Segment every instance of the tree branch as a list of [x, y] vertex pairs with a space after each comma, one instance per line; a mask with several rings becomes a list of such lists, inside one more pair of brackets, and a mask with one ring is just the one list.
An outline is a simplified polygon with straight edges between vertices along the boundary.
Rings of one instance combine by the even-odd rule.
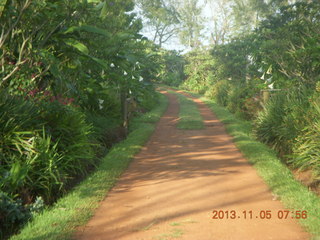
[[16, 21], [11, 25], [5, 34], [1, 34], [0, 43], [0, 47], [1, 49], [3, 45], [9, 35], [16, 26], [19, 23], [24, 12], [30, 5], [31, 4], [31, 0], [26, 0], [26, 1], [23, 5], [23, 6], [20, 11]]
[[25, 60], [21, 62], [16, 64], [15, 68], [5, 77], [3, 79], [1, 83], [0, 82], [0, 87], [15, 73], [21, 68], [19, 66], [23, 64], [28, 60], [26, 58]]

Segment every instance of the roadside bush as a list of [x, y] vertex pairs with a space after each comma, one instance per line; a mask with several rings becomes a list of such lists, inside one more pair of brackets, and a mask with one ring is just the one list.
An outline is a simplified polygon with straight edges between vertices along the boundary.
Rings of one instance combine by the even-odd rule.
[[264, 110], [259, 113], [255, 122], [255, 134], [260, 141], [267, 144], [279, 152], [283, 156], [289, 154], [291, 154], [294, 148], [296, 139], [299, 134], [306, 125], [306, 120], [301, 116], [305, 116], [309, 108], [308, 95], [307, 91], [293, 90], [289, 93], [283, 92], [273, 95], [265, 105]]
[[245, 112], [245, 117], [243, 118], [251, 120], [255, 119], [259, 112], [260, 111], [262, 110], [262, 107], [260, 98], [256, 96], [251, 96], [253, 97], [247, 98], [244, 101], [243, 108]]
[[10, 232], [12, 232], [23, 224], [30, 219], [30, 215], [26, 208], [23, 205], [21, 200], [19, 200], [15, 201], [3, 192], [0, 191], [0, 227], [1, 225], [0, 232], [0, 239], [4, 239], [6, 234]]
[[223, 81], [218, 81], [214, 86], [212, 90], [212, 91], [211, 95], [214, 96], [215, 99], [217, 103], [223, 106], [227, 106], [227, 105], [229, 101], [229, 93], [230, 85], [227, 80], [221, 80]]
[[39, 112], [34, 104], [19, 97], [14, 97], [9, 95], [4, 92], [1, 92], [0, 97], [0, 176], [1, 174], [0, 183], [1, 190], [6, 191], [13, 196], [19, 193], [27, 178], [28, 170], [27, 162], [32, 160], [37, 150], [34, 147], [35, 137], [42, 127], [44, 123], [39, 120]]
[[[64, 164], [64, 156], [58, 150], [59, 141], [53, 143], [50, 135], [46, 135], [45, 130], [40, 134], [35, 135], [33, 144], [32, 148], [34, 149], [33, 153], [30, 151], [30, 157], [26, 159], [24, 165], [27, 169], [27, 173], [25, 182], [22, 187], [22, 191], [19, 195], [25, 198], [27, 197], [31, 198], [26, 200], [28, 203], [33, 201], [36, 196], [42, 196], [44, 200], [48, 203], [53, 201], [57, 198], [59, 190], [63, 189], [65, 183], [68, 177], [68, 172], [61, 169]], [[22, 196], [26, 193], [25, 192], [29, 195], [26, 196]]]
[[[180, 85], [184, 78], [184, 69], [185, 61], [184, 57], [180, 55], [180, 53], [174, 50], [165, 50], [161, 49], [159, 53], [159, 59], [158, 57], [159, 63], [156, 64], [161, 67], [160, 68], [156, 78], [158, 81], [169, 86], [174, 86], [176, 87]], [[152, 80], [152, 77], [148, 79]]]
[[191, 51], [185, 55], [186, 63], [184, 70], [186, 77], [184, 81], [181, 85], [181, 87], [187, 90], [195, 92], [200, 94], [204, 94], [208, 89], [208, 87], [215, 81], [214, 74], [215, 70], [216, 72], [215, 66], [215, 62], [211, 54], [207, 51]]
[[62, 156], [57, 151], [57, 143], [53, 145], [50, 137], [46, 136], [44, 130], [41, 136], [37, 131], [28, 136], [26, 135], [18, 142], [11, 143], [19, 149], [17, 154], [6, 154], [6, 160], [1, 170], [3, 177], [0, 183], [1, 190], [5, 191], [12, 196], [22, 198], [24, 203], [32, 203], [36, 196], [42, 196], [45, 200], [49, 201], [56, 198], [57, 191], [61, 189], [65, 180], [66, 174], [60, 170], [62, 164], [63, 165]]
[[302, 170], [312, 169], [314, 174], [315, 179], [320, 180], [320, 144], [319, 146], [320, 140], [320, 98], [318, 95], [312, 102], [310, 109], [306, 116], [308, 120], [308, 124], [299, 135], [296, 140], [295, 146], [293, 149], [293, 154], [290, 159], [290, 162], [293, 166]]
[[180, 73], [176, 72], [169, 72], [165, 73], [162, 80], [160, 81], [163, 83], [169, 86], [173, 86], [178, 87], [181, 82], [181, 78]]
[[206, 83], [205, 82], [201, 82], [201, 78], [199, 76], [195, 75], [193, 76], [192, 76], [185, 81], [184, 80], [183, 84], [180, 86], [184, 89], [195, 92], [199, 94], [204, 94], [207, 89]]
[[210, 85], [212, 86], [209, 86], [204, 95], [206, 97], [210, 99], [215, 99], [215, 94], [214, 96], [215, 90], [215, 85]]
[[113, 116], [107, 113], [102, 115], [102, 114], [94, 112], [85, 112], [86, 116], [86, 121], [91, 124], [92, 124], [92, 130], [90, 136], [90, 140], [94, 143], [98, 143], [103, 144], [102, 137], [104, 136], [105, 132], [109, 130], [109, 129], [113, 129], [120, 125], [121, 125], [121, 120], [120, 116]]
[[63, 105], [56, 101], [53, 102], [45, 102], [41, 104], [41, 117], [46, 125], [46, 132], [51, 136], [54, 143], [58, 143], [56, 147], [58, 152], [63, 157], [62, 164], [58, 167], [63, 172], [67, 173], [68, 177], [73, 176], [84, 175], [88, 166], [94, 162], [92, 161], [94, 154], [89, 139], [93, 127], [89, 125], [86, 122], [84, 113], [72, 106], [67, 105]]
[[131, 110], [134, 111], [141, 111], [146, 112], [144, 111], [149, 111], [153, 108], [154, 108], [158, 101], [159, 100], [154, 88], [153, 85], [149, 84], [146, 84], [144, 88], [140, 89], [140, 90], [137, 95], [136, 95], [134, 100], [136, 101], [137, 107], [136, 105], [134, 110], [133, 105]]
[[0, 191], [0, 227], [1, 225], [0, 232], [0, 239], [5, 239], [6, 235], [13, 232], [17, 230], [29, 220], [33, 217], [33, 215], [42, 211], [44, 207], [43, 201], [41, 197], [37, 198], [33, 204], [29, 205], [23, 205], [21, 199], [15, 200], [10, 197], [4, 192]]
[[71, 106], [63, 105], [57, 101], [51, 102], [37, 102], [37, 104], [24, 98], [11, 96], [3, 92], [0, 97], [0, 189], [14, 198], [21, 198], [24, 204], [33, 202], [36, 196], [41, 196], [48, 203], [54, 201], [64, 191], [62, 191], [70, 179], [86, 172], [86, 168], [92, 163], [93, 153], [89, 138], [91, 128], [85, 121], [84, 114], [78, 110]]
[[240, 117], [247, 120], [254, 119], [256, 116], [259, 110], [261, 110], [261, 106], [259, 100], [258, 100], [256, 95], [259, 94], [259, 90], [253, 86], [252, 86], [248, 84], [245, 84], [237, 86], [232, 86], [231, 90], [229, 92], [229, 97], [227, 106], [228, 110], [234, 113]]

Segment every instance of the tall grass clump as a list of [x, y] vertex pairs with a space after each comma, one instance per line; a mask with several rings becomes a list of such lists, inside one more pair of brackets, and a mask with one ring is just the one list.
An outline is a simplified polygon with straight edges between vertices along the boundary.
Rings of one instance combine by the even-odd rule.
[[207, 92], [207, 96], [216, 100], [216, 102], [222, 106], [227, 106], [229, 101], [229, 95], [228, 97], [230, 86], [230, 85], [227, 80], [221, 80], [214, 84], [214, 85], [211, 90]]
[[227, 105], [228, 110], [235, 114], [239, 117], [246, 120], [250, 120], [255, 119], [258, 113], [261, 109], [261, 106], [258, 99], [259, 93], [259, 89], [252, 84], [238, 84], [237, 86], [231, 85], [233, 87], [229, 90], [228, 94], [229, 94]]
[[310, 105], [308, 99], [308, 91], [296, 89], [292, 91], [278, 93], [272, 96], [265, 105], [263, 110], [259, 113], [255, 122], [255, 134], [260, 141], [267, 144], [277, 151], [283, 157], [292, 153], [296, 143], [296, 139], [307, 124], [306, 118], [305, 117]]
[[[5, 238], [6, 235], [16, 230], [27, 221], [32, 215], [29, 208], [24, 204], [32, 201], [31, 190], [36, 184], [44, 184], [43, 179], [36, 179], [31, 176], [34, 174], [40, 174], [39, 166], [35, 167], [38, 163], [43, 164], [42, 160], [38, 161], [41, 154], [40, 150], [41, 146], [41, 129], [43, 125], [39, 120], [39, 112], [37, 108], [33, 103], [26, 101], [22, 98], [9, 96], [6, 92], [2, 91], [0, 93], [0, 227], [0, 239]], [[53, 176], [47, 173], [42, 176], [48, 179]], [[50, 188], [52, 185], [46, 185], [43, 193]], [[56, 183], [55, 179], [52, 183]]]
[[63, 156], [63, 164], [58, 168], [63, 172], [67, 173], [67, 179], [70, 176], [84, 175], [86, 172], [86, 168], [91, 164], [94, 155], [92, 149], [89, 139], [92, 129], [92, 127], [86, 123], [86, 117], [80, 110], [74, 107], [60, 104], [59, 102], [53, 102], [51, 103], [45, 103], [41, 108], [41, 118], [45, 123], [47, 132], [52, 138], [53, 142], [58, 142], [57, 149], [59, 153]]
[[298, 137], [297, 136], [295, 147], [293, 150], [293, 153], [290, 159], [290, 163], [295, 167], [304, 170], [312, 169], [314, 176], [315, 180], [320, 181], [320, 120], [320, 97], [316, 96], [311, 102], [310, 108], [306, 117], [308, 122], [307, 126], [303, 129]]
[[282, 141], [287, 137], [283, 134], [285, 129], [283, 129], [283, 121], [285, 114], [285, 110], [284, 105], [286, 96], [283, 94], [277, 94], [270, 99], [264, 106], [264, 110], [259, 113], [255, 122], [255, 132], [258, 139], [262, 142], [267, 144], [277, 150], [283, 149], [287, 149], [287, 144]]
[[88, 167], [92, 165], [93, 153], [89, 138], [91, 128], [85, 121], [84, 114], [73, 106], [65, 105], [55, 101], [51, 102], [37, 102], [24, 98], [10, 95], [2, 91], [0, 95], [0, 204], [0, 236], [4, 236], [18, 228], [26, 222], [32, 216], [30, 206], [32, 206], [38, 201], [48, 204], [53, 202], [64, 193], [71, 181], [75, 178], [86, 173]]

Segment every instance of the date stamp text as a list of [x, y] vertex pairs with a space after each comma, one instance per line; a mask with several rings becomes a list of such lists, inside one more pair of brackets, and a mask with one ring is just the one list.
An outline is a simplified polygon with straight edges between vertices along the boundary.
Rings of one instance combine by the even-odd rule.
[[212, 219], [266, 219], [264, 220], [273, 219], [306, 219], [308, 216], [307, 211], [303, 210], [278, 210], [274, 211], [270, 210], [262, 210], [258, 211], [248, 210], [239, 211], [233, 210], [213, 210], [212, 213]]

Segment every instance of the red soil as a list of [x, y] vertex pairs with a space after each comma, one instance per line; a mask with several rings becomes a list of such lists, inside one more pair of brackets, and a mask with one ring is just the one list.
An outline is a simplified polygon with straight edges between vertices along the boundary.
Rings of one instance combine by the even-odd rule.
[[[178, 120], [179, 105], [175, 96], [166, 93], [170, 101], [168, 109], [157, 125], [155, 132], [142, 150], [134, 159], [125, 173], [121, 177], [116, 185], [109, 193], [87, 225], [76, 233], [75, 238], [81, 240], [168, 240], [172, 239], [191, 240], [265, 240], [269, 239], [282, 240], [302, 240], [310, 238], [309, 234], [303, 231], [295, 219], [279, 219], [277, 213], [284, 209], [281, 203], [273, 196], [268, 187], [257, 174], [255, 170], [246, 160], [235, 146], [230, 136], [226, 133], [223, 125], [208, 108], [200, 100], [196, 100], [205, 123], [205, 130], [178, 130], [175, 126]], [[229, 219], [224, 215], [223, 219], [212, 219], [214, 210], [229, 211]], [[271, 219], [260, 219], [266, 211], [271, 211]], [[235, 211], [236, 219], [231, 219], [231, 210]], [[243, 212], [246, 211], [246, 220]], [[250, 214], [252, 210], [252, 220]]]

